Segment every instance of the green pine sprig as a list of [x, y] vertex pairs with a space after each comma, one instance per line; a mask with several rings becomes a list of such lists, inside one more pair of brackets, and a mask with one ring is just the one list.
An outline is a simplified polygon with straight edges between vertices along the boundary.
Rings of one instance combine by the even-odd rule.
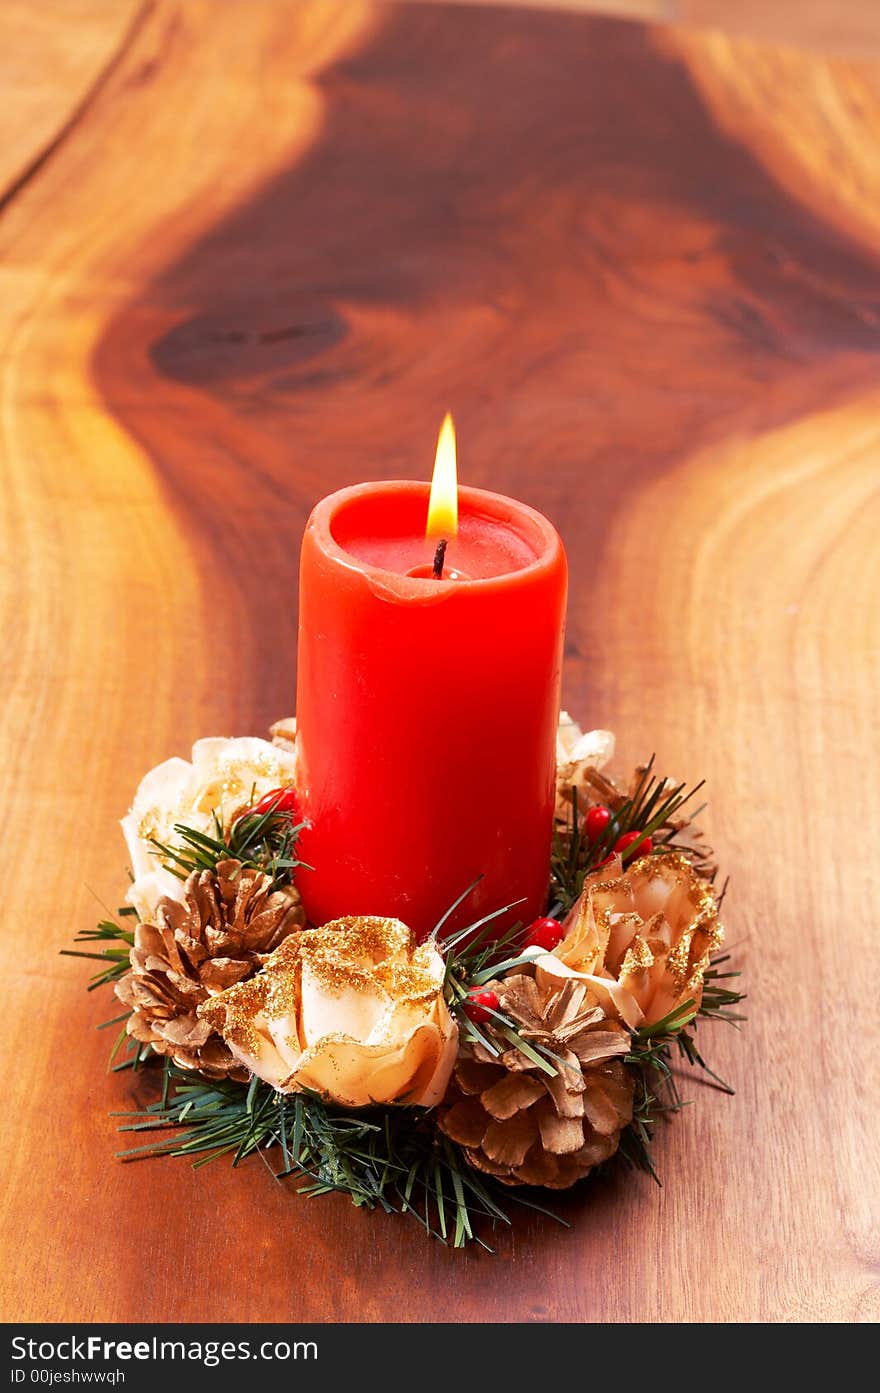
[[355, 1206], [410, 1216], [430, 1235], [460, 1248], [472, 1241], [492, 1251], [483, 1234], [486, 1223], [511, 1225], [511, 1206], [535, 1209], [564, 1223], [526, 1195], [515, 1193], [469, 1167], [457, 1147], [439, 1132], [425, 1110], [398, 1106], [363, 1109], [356, 1114], [326, 1105], [317, 1095], [306, 1093], [283, 1095], [254, 1077], [249, 1084], [196, 1079], [164, 1061], [165, 1084], [164, 1097], [140, 1112], [126, 1114], [121, 1131], [139, 1134], [173, 1131], [174, 1135], [147, 1141], [118, 1153], [124, 1161], [159, 1155], [187, 1156], [196, 1167], [225, 1155], [237, 1166], [249, 1156], [274, 1151], [281, 1164], [274, 1173], [279, 1180], [291, 1177], [300, 1192], [313, 1197], [333, 1192], [346, 1194]]
[[[113, 944], [98, 951], [67, 949], [60, 950], [61, 955], [94, 960], [107, 964], [91, 978], [87, 990], [91, 991], [114, 982], [124, 975], [128, 969], [130, 950], [134, 943], [134, 933], [113, 920], [103, 920], [93, 929], [86, 929], [77, 934], [74, 942], [88, 944], [108, 943]], [[119, 910], [120, 917], [134, 915], [134, 910], [127, 907]]]
[[243, 868], [256, 869], [271, 876], [273, 890], [291, 884], [296, 869], [304, 865], [295, 854], [296, 843], [305, 823], [295, 823], [291, 814], [270, 808], [265, 812], [249, 811], [238, 817], [226, 829], [215, 810], [213, 814], [214, 833], [205, 833], [181, 823], [175, 824], [174, 830], [180, 844], [176, 846], [167, 845], [153, 838], [152, 843], [168, 870], [183, 881], [193, 872], [205, 870], [215, 872], [219, 861], [232, 858], [241, 862]]
[[[506, 1041], [503, 1047], [465, 1011], [469, 996], [494, 978], [533, 961], [542, 950], [521, 948], [523, 925], [519, 920], [496, 936], [492, 936], [492, 925], [497, 919], [510, 913], [520, 901], [514, 901], [440, 940], [438, 945], [445, 959], [444, 993], [449, 1008], [456, 1020], [461, 1038], [481, 1045], [491, 1056], [498, 1057], [511, 1045], [522, 1053], [531, 1064], [550, 1076], [555, 1076], [562, 1061], [540, 1044], [525, 1039], [513, 1019], [505, 1013], [486, 1007], [482, 1008], [492, 1021], [495, 1034]], [[432, 938], [436, 940], [443, 925], [480, 881], [475, 881], [451, 907], [434, 930]]]
[[745, 995], [734, 988], [721, 985], [741, 975], [734, 971], [719, 971], [729, 960], [729, 953], [716, 958], [706, 973], [701, 1003], [697, 1010], [693, 999], [682, 1003], [657, 1023], [634, 1031], [630, 1052], [625, 1058], [636, 1076], [633, 1121], [622, 1133], [619, 1154], [623, 1162], [646, 1171], [660, 1184], [651, 1150], [657, 1123], [687, 1106], [679, 1091], [675, 1067], [683, 1065], [702, 1070], [711, 1086], [732, 1096], [734, 1089], [709, 1067], [697, 1046], [695, 1035], [700, 1020], [720, 1020], [737, 1027], [747, 1017], [730, 1009], [745, 999]]
[[703, 992], [699, 1015], [708, 1019], [722, 1020], [736, 1027], [748, 1018], [730, 1009], [745, 999], [745, 995], [734, 988], [721, 985], [742, 975], [737, 971], [719, 971], [730, 962], [730, 954], [726, 953], [715, 958], [705, 974]]
[[[563, 830], [558, 830], [554, 839], [551, 864], [551, 913], [556, 917], [566, 914], [580, 896], [586, 877], [611, 855], [618, 839], [630, 831], [644, 834], [622, 852], [624, 868], [641, 854], [640, 848], [644, 838], [651, 837], [654, 842], [652, 854], [678, 849], [678, 831], [670, 823], [704, 786], [704, 780], [689, 788], [684, 782], [669, 788], [667, 781], [653, 774], [654, 755], [642, 771], [634, 791], [614, 810], [605, 831], [592, 843], [585, 837], [577, 788], [572, 786], [569, 823]], [[704, 804], [690, 814], [691, 823], [703, 810]]]

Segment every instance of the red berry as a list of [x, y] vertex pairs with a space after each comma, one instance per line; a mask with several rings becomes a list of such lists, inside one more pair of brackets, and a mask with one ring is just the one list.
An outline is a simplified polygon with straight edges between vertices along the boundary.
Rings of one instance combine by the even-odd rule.
[[564, 933], [563, 927], [557, 920], [547, 917], [536, 919], [527, 929], [524, 941], [524, 947], [539, 947], [549, 952], [556, 948], [562, 940]]
[[631, 831], [622, 835], [615, 844], [615, 851], [623, 855], [625, 859], [632, 859], [638, 856], [646, 856], [652, 851], [653, 845], [651, 837], [643, 837], [639, 831]]
[[611, 820], [611, 812], [605, 805], [598, 805], [590, 808], [585, 816], [585, 831], [589, 845], [595, 845], [604, 834]]
[[477, 1024], [487, 1022], [490, 1018], [490, 1013], [499, 1009], [500, 1003], [499, 998], [493, 990], [489, 989], [475, 990], [470, 992], [463, 1006], [464, 1012], [470, 1020]]
[[265, 794], [249, 811], [259, 815], [274, 813], [296, 814], [297, 810], [296, 797], [296, 790], [292, 787], [285, 787], [272, 790]]

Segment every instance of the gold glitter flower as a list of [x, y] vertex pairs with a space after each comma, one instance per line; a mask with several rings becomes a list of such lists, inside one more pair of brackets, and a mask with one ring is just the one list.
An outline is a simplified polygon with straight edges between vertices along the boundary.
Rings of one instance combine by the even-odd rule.
[[260, 974], [219, 994], [199, 1007], [199, 1014], [223, 1037], [234, 1055], [254, 1073], [281, 1092], [313, 1091], [341, 1106], [360, 1107], [375, 1103], [401, 1103], [432, 1107], [444, 1097], [457, 1052], [458, 1031], [443, 998], [444, 963], [432, 942], [417, 946], [410, 930], [398, 920], [375, 917], [348, 917], [291, 936], [270, 956]]
[[576, 976], [588, 980], [597, 999], [609, 1015], [618, 1017], [633, 1027], [656, 1022], [689, 999], [699, 1006], [706, 966], [723, 939], [713, 888], [682, 855], [671, 852], [640, 858], [624, 872], [619, 857], [587, 878], [582, 894], [565, 921], [565, 937], [556, 950], [538, 960], [543, 971], [559, 977]]

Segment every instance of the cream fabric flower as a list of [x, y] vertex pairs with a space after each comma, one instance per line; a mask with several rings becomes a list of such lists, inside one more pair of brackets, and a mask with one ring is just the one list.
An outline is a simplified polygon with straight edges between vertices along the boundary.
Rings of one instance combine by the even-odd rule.
[[557, 949], [539, 960], [540, 972], [561, 977], [573, 975], [586, 979], [605, 1010], [633, 1027], [655, 1023], [689, 998], [699, 1007], [705, 972], [712, 954], [724, 940], [712, 887], [683, 855], [670, 852], [641, 858], [624, 872], [619, 857], [587, 878], [582, 895], [565, 921], [566, 935]]
[[292, 752], [255, 737], [202, 739], [193, 746], [191, 763], [176, 756], [155, 767], [140, 782], [131, 810], [122, 822], [134, 879], [127, 897], [143, 921], [151, 919], [162, 896], [182, 900], [182, 882], [164, 865], [151, 838], [171, 847], [180, 844], [173, 831], [176, 822], [206, 833], [214, 832], [214, 812], [226, 827], [235, 816], [272, 789], [294, 783], [295, 760]]
[[252, 1072], [281, 1092], [312, 1090], [341, 1106], [360, 1107], [375, 1103], [401, 1103], [431, 1107], [443, 1099], [457, 1054], [458, 1031], [443, 998], [444, 962], [432, 942], [416, 946], [412, 932], [398, 920], [373, 917], [347, 917], [292, 936], [273, 953], [260, 974], [217, 995], [199, 1008], [199, 1013], [224, 1038], [232, 1051]]

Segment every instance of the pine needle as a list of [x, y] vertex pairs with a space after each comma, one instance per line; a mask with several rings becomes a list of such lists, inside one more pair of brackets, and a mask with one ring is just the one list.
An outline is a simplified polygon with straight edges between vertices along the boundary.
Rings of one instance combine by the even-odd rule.
[[185, 880], [192, 872], [204, 870], [216, 871], [217, 863], [228, 858], [241, 861], [243, 868], [257, 869], [271, 876], [273, 889], [281, 888], [292, 881], [294, 871], [304, 864], [295, 856], [295, 846], [305, 823], [295, 824], [291, 813], [269, 810], [264, 813], [248, 812], [235, 819], [229, 828], [224, 828], [215, 811], [213, 835], [205, 833], [181, 823], [173, 827], [181, 845], [172, 847], [152, 838], [157, 854], [178, 879]]

